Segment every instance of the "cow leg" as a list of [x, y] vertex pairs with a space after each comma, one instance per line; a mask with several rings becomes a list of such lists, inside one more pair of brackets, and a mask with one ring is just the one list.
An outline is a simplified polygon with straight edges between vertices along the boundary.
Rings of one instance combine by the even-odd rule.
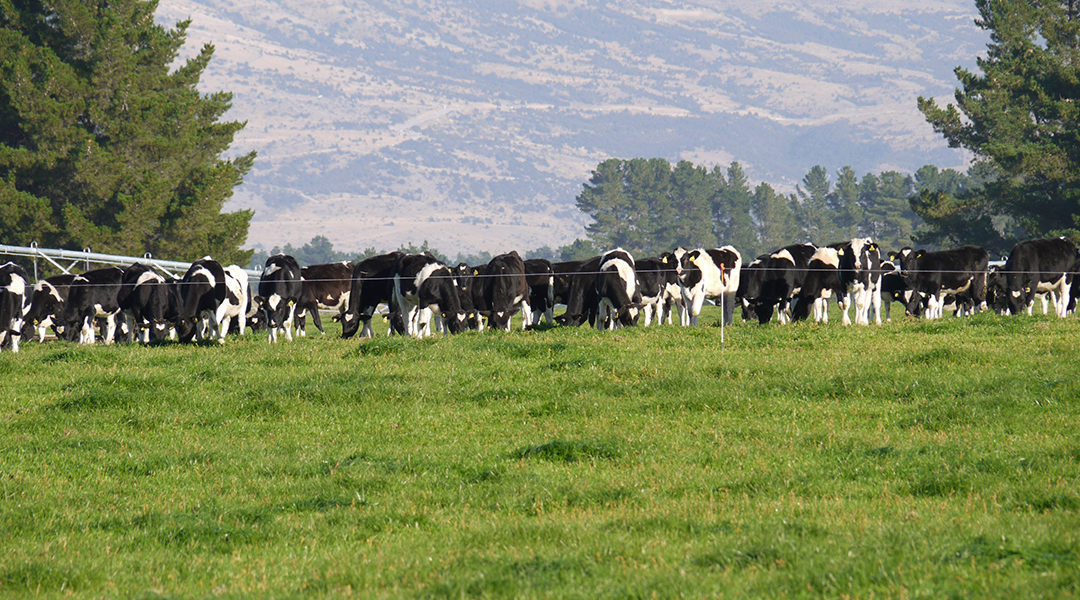
[[692, 300], [692, 304], [688, 310], [689, 316], [689, 326], [696, 326], [698, 323], [698, 318], [701, 312], [705, 298], [704, 292], [700, 294], [695, 294]]
[[365, 339], [373, 337], [373, 331], [371, 323], [371, 317], [363, 320], [362, 322], [362, 326], [360, 335], [360, 339]]
[[523, 300], [521, 303], [522, 327], [523, 332], [526, 328], [527, 324], [532, 322], [533, 317], [532, 314], [532, 310], [528, 302]]
[[871, 294], [871, 308], [874, 314], [875, 324], [880, 325], [882, 324], [881, 309], [883, 300], [880, 292], [880, 288], [876, 288]]
[[846, 326], [852, 324], [849, 312], [852, 304], [852, 293], [842, 295], [838, 298], [842, 313], [842, 324]]
[[1072, 284], [1067, 281], [1062, 283], [1060, 295], [1058, 299], [1057, 314], [1058, 318], [1063, 318], [1067, 316]]
[[291, 303], [288, 308], [288, 316], [284, 322], [285, 335], [287, 341], [293, 341], [293, 334], [292, 330], [294, 321], [296, 317], [296, 303]]

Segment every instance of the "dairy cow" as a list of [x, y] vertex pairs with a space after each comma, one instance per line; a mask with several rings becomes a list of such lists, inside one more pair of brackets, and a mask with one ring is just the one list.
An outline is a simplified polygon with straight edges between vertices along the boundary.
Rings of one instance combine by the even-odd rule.
[[26, 298], [28, 287], [28, 275], [22, 267], [9, 261], [0, 267], [0, 350], [6, 346], [13, 352], [17, 353], [19, 349], [19, 344], [23, 331], [24, 318], [27, 307]]
[[1067, 315], [1072, 283], [1069, 274], [1076, 259], [1076, 246], [1071, 241], [1061, 238], [1053, 238], [1023, 241], [1016, 245], [1010, 253], [1002, 272], [1005, 278], [1006, 305], [1009, 312], [1016, 315], [1025, 310], [1030, 316], [1035, 294], [1046, 293], [1053, 294], [1053, 303], [1056, 315], [1063, 318]]
[[395, 267], [393, 282], [394, 303], [404, 322], [406, 333], [417, 338], [431, 335], [431, 317], [436, 316], [444, 325], [446, 333], [457, 333], [465, 329], [465, 313], [461, 309], [458, 287], [449, 267], [429, 254], [407, 254], [400, 257]]
[[913, 292], [906, 308], [910, 314], [918, 314], [919, 303], [926, 298], [926, 309], [922, 314], [929, 319], [942, 317], [946, 295], [956, 295], [959, 299], [958, 306], [968, 307], [974, 311], [984, 304], [986, 297], [986, 281], [989, 258], [984, 248], [965, 246], [959, 248], [936, 252], [903, 248], [898, 253], [890, 253], [890, 259], [898, 262], [905, 285]]
[[371, 321], [373, 314], [380, 304], [392, 305], [393, 301], [394, 279], [395, 269], [399, 261], [405, 254], [398, 251], [370, 257], [355, 264], [351, 277], [347, 307], [341, 317], [342, 329], [342, 338], [349, 339], [359, 332], [361, 338], [368, 338], [373, 336]]
[[61, 317], [63, 328], [62, 336], [68, 341], [90, 344], [96, 341], [95, 322], [99, 318], [104, 320], [103, 340], [107, 345], [114, 342], [120, 312], [119, 295], [124, 271], [116, 266], [88, 271], [73, 278]]
[[122, 278], [118, 302], [126, 319], [129, 335], [147, 345], [152, 340], [161, 340], [167, 338], [173, 325], [170, 319], [170, 287], [163, 276], [155, 272], [151, 266], [145, 264], [137, 263], [126, 268]]
[[301, 267], [302, 291], [296, 317], [298, 335], [306, 335], [305, 318], [310, 313], [314, 325], [321, 333], [325, 333], [321, 323], [320, 310], [338, 311], [337, 319], [341, 318], [347, 309], [350, 290], [355, 263], [347, 261], [312, 265]]
[[522, 328], [531, 323], [532, 319], [531, 309], [528, 302], [531, 290], [526, 278], [525, 263], [515, 250], [492, 258], [484, 272], [482, 282], [484, 297], [489, 313], [489, 325], [493, 328], [509, 331], [512, 314], [520, 308], [523, 319]]
[[635, 324], [640, 306], [634, 299], [641, 298], [637, 290], [636, 263], [632, 256], [621, 247], [604, 253], [600, 258], [599, 270], [594, 279], [594, 287], [598, 302], [597, 307], [596, 328], [601, 329], [612, 329]]
[[554, 284], [554, 273], [552, 263], [545, 259], [528, 259], [524, 261], [526, 277], [526, 281], [530, 289], [528, 304], [532, 314], [532, 325], [538, 325], [542, 317], [546, 319], [549, 325], [554, 324], [554, 307], [555, 303]]
[[303, 291], [301, 268], [293, 256], [282, 254], [277, 254], [267, 258], [258, 286], [258, 295], [268, 332], [269, 343], [276, 343], [280, 332], [284, 333], [287, 340], [292, 342], [293, 336], [292, 332], [298, 305], [301, 299]]
[[222, 327], [226, 305], [227, 289], [225, 272], [221, 264], [207, 255], [193, 263], [178, 284], [180, 295], [179, 314], [176, 321], [177, 331], [180, 341], [189, 342], [197, 339], [216, 339], [219, 343], [224, 344], [225, 331]]
[[72, 274], [62, 274], [49, 277], [39, 281], [34, 286], [30, 296], [29, 311], [25, 314], [23, 333], [24, 338], [38, 337], [39, 342], [43, 342], [47, 334], [48, 328], [52, 327], [57, 337], [61, 336], [63, 328], [60, 317], [63, 311], [64, 304], [68, 296], [71, 284], [76, 276]]
[[740, 253], [732, 245], [711, 249], [700, 248], [689, 251], [683, 256], [681, 278], [686, 314], [683, 325], [696, 325], [705, 300], [720, 298], [724, 308], [722, 317], [725, 324], [732, 324], [737, 292], [739, 288], [742, 262]]
[[818, 249], [811, 244], [795, 244], [783, 248], [771, 254], [760, 264], [761, 278], [758, 295], [753, 307], [760, 324], [768, 323], [772, 317], [773, 309], [776, 308], [778, 319], [782, 324], [790, 322], [794, 308], [793, 304], [797, 301], [808, 272], [809, 261]]

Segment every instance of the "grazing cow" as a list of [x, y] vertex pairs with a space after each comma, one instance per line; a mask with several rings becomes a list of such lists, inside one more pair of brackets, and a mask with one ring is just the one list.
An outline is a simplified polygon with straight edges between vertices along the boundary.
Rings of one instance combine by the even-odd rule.
[[129, 334], [146, 345], [152, 340], [161, 340], [167, 338], [171, 330], [170, 311], [170, 287], [163, 276], [155, 272], [149, 265], [137, 263], [124, 270], [118, 301], [129, 327]]
[[686, 312], [686, 306], [683, 300], [681, 280], [682, 269], [681, 258], [686, 253], [686, 249], [678, 248], [674, 251], [662, 253], [660, 259], [664, 269], [674, 271], [674, 276], [673, 280], [669, 275], [664, 277], [664, 282], [662, 296], [661, 312], [658, 317], [658, 321], [665, 320], [668, 324], [672, 324], [674, 314], [679, 314], [681, 324]]
[[292, 329], [297, 310], [297, 306], [301, 300], [303, 289], [301, 269], [295, 258], [284, 254], [277, 254], [267, 258], [258, 287], [258, 295], [261, 299], [261, 306], [268, 329], [268, 339], [270, 343], [277, 343], [279, 332], [284, 332], [286, 340], [293, 341]]
[[349, 295], [346, 311], [342, 316], [342, 339], [352, 338], [359, 330], [361, 338], [369, 338], [373, 336], [371, 324], [372, 315], [380, 304], [392, 305], [393, 301], [394, 279], [396, 265], [405, 254], [398, 251], [367, 258], [357, 263], [352, 272]]
[[207, 256], [192, 263], [182, 279], [178, 284], [180, 300], [176, 326], [180, 341], [189, 342], [195, 339], [217, 339], [218, 343], [224, 344], [225, 331], [222, 327], [225, 312], [227, 308], [226, 300], [228, 293], [225, 272], [221, 264]]
[[643, 325], [647, 327], [655, 320], [657, 324], [661, 323], [665, 315], [665, 311], [671, 298], [671, 288], [673, 287], [680, 297], [678, 282], [678, 272], [676, 268], [676, 262], [672, 253], [666, 253], [659, 258], [646, 258], [637, 261], [635, 267], [637, 282], [637, 288], [641, 298], [641, 310], [644, 320]]
[[236, 264], [224, 267], [226, 290], [221, 325], [221, 336], [224, 337], [228, 332], [235, 318], [239, 334], [244, 335], [251, 303], [249, 278], [247, 272]]
[[756, 307], [761, 295], [761, 290], [765, 280], [766, 272], [763, 267], [765, 263], [770, 258], [771, 254], [762, 254], [757, 257], [749, 264], [744, 266], [740, 275], [740, 285], [736, 292], [736, 300], [740, 302], [742, 307], [742, 315], [744, 320], [750, 320], [756, 317]]
[[482, 281], [485, 302], [489, 309], [488, 323], [491, 327], [509, 331], [512, 314], [520, 307], [523, 319], [522, 326], [523, 330], [532, 320], [531, 308], [528, 302], [531, 291], [527, 280], [524, 262], [515, 250], [493, 257], [487, 265]]
[[570, 297], [570, 291], [575, 274], [578, 272], [585, 261], [565, 261], [552, 264], [553, 278], [553, 302], [567, 305]]
[[397, 263], [393, 280], [394, 302], [404, 321], [407, 334], [416, 337], [425, 337], [431, 334], [430, 321], [433, 312], [445, 326], [445, 333], [457, 333], [465, 329], [465, 313], [461, 309], [458, 286], [449, 267], [428, 254], [409, 254], [401, 257]]
[[484, 267], [474, 267], [462, 262], [451, 269], [458, 286], [461, 309], [466, 314], [466, 329], [482, 331], [484, 326], [482, 315], [478, 313], [476, 295], [483, 296], [481, 277], [477, 276]]
[[733, 323], [734, 307], [737, 292], [739, 288], [742, 262], [741, 256], [735, 248], [730, 246], [714, 249], [700, 248], [687, 252], [682, 259], [682, 272], [681, 279], [687, 316], [683, 325], [696, 325], [705, 299], [721, 298], [723, 305], [723, 322], [729, 325]]
[[124, 271], [116, 266], [88, 271], [73, 278], [67, 300], [64, 304], [61, 320], [64, 329], [62, 335], [68, 341], [90, 344], [94, 343], [96, 337], [94, 327], [95, 319], [101, 318], [105, 320], [103, 339], [106, 344], [113, 343], [117, 325], [117, 318], [121, 310], [119, 298]]
[[346, 312], [355, 263], [346, 261], [332, 263], [312, 265], [301, 267], [302, 285], [302, 294], [297, 313], [297, 333], [302, 336], [306, 335], [305, 317], [309, 312], [312, 317], [312, 322], [321, 333], [326, 334], [321, 324], [320, 309], [338, 311], [338, 320]]
[[530, 290], [528, 304], [533, 316], [531, 325], [539, 325], [542, 316], [546, 318], [549, 325], [554, 324], [554, 274], [552, 263], [545, 259], [528, 259], [524, 261], [526, 280]]
[[891, 306], [894, 301], [900, 301], [906, 307], [909, 303], [912, 292], [905, 284], [898, 266], [893, 261], [882, 261], [880, 266], [882, 271], [880, 295], [881, 294], [885, 311], [885, 317], [887, 321], [891, 321]]
[[807, 318], [812, 310], [814, 322], [828, 322], [828, 301], [835, 295], [838, 300], [847, 292], [841, 277], [841, 250], [834, 246], [825, 246], [816, 249], [809, 262], [804, 280], [796, 295], [797, 300], [792, 308], [792, 320], [801, 320]]
[[61, 336], [63, 329], [61, 318], [64, 304], [67, 299], [72, 281], [76, 276], [72, 274], [62, 274], [49, 277], [40, 281], [35, 285], [31, 294], [30, 306], [25, 318], [23, 332], [23, 337], [30, 338], [36, 335], [40, 343], [44, 342], [48, 328], [52, 327], [57, 337]]
[[761, 324], [767, 323], [771, 320], [774, 306], [779, 320], [783, 324], [790, 322], [793, 309], [792, 303], [796, 302], [806, 277], [810, 260], [817, 248], [811, 244], [795, 244], [783, 248], [771, 254], [761, 264], [760, 268], [762, 272], [760, 288], [754, 309]]
[[930, 319], [942, 317], [946, 295], [958, 295], [958, 306], [969, 306], [975, 311], [985, 302], [988, 255], [984, 249], [972, 246], [958, 248], [937, 252], [916, 251], [907, 246], [896, 253], [890, 253], [890, 260], [899, 261], [901, 273], [905, 284], [913, 293], [907, 307], [909, 313], [916, 314], [922, 298], [926, 297], [927, 307], [923, 317]]
[[595, 279], [600, 267], [601, 255], [584, 261], [576, 261], [576, 270], [559, 272], [563, 268], [574, 268], [574, 262], [562, 263], [556, 263], [553, 267], [556, 273], [555, 281], [556, 293], [560, 290], [560, 279], [565, 275], [569, 284], [566, 289], [565, 296], [566, 311], [555, 320], [563, 325], [580, 326], [587, 320], [591, 323], [596, 323], [596, 313], [598, 306], [598, 298], [596, 292]]
[[1023, 241], [1016, 245], [1010, 253], [1003, 270], [1006, 280], [1006, 302], [1009, 312], [1016, 315], [1025, 309], [1030, 316], [1035, 295], [1041, 293], [1053, 293], [1055, 313], [1058, 317], [1066, 317], [1070, 300], [1071, 280], [1068, 276], [1076, 259], [1077, 248], [1073, 242], [1062, 238]]
[[16, 354], [19, 349], [19, 343], [24, 327], [24, 318], [27, 311], [27, 304], [26, 300], [29, 276], [22, 267], [9, 261], [0, 267], [0, 351], [4, 346], [9, 347]]
[[637, 290], [636, 262], [631, 255], [620, 247], [605, 253], [601, 256], [599, 270], [594, 280], [595, 291], [598, 301], [596, 324], [597, 329], [614, 329], [621, 326], [630, 326], [635, 324], [640, 306], [634, 299], [640, 297]]

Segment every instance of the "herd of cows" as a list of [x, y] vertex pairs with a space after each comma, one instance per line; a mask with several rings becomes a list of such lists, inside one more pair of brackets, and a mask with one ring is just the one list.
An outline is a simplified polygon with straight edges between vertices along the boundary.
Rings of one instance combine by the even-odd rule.
[[[271, 342], [304, 334], [307, 315], [322, 332], [319, 310], [336, 311], [344, 338], [373, 336], [371, 322], [380, 306], [385, 306], [391, 333], [423, 337], [438, 331], [447, 334], [490, 328], [509, 330], [511, 317], [521, 311], [523, 327], [547, 322], [576, 327], [587, 321], [601, 329], [679, 321], [683, 326], [696, 325], [705, 300], [721, 305], [723, 322], [731, 324], [738, 304], [744, 318], [766, 323], [776, 314], [781, 323], [811, 318], [827, 322], [830, 299], [839, 303], [845, 323], [865, 324], [888, 319], [892, 301], [900, 301], [909, 315], [938, 319], [950, 305], [958, 316], [988, 309], [1005, 314], [1030, 313], [1037, 297], [1061, 318], [1073, 311], [1072, 280], [1080, 269], [1080, 255], [1072, 242], [1061, 238], [1030, 240], [1016, 245], [1003, 266], [991, 267], [986, 250], [971, 246], [935, 252], [905, 248], [882, 257], [880, 247], [867, 237], [825, 246], [794, 244], [760, 256], [746, 265], [736, 248], [677, 250], [641, 260], [618, 248], [587, 260], [560, 262], [521, 258], [515, 251], [497, 256], [484, 266], [446, 265], [430, 254], [388, 253], [358, 261], [301, 267], [293, 257], [280, 254], [269, 257], [253, 294], [246, 271], [235, 265], [225, 267], [208, 257], [193, 262], [182, 279], [160, 274], [144, 263], [48, 277], [31, 285], [25, 269], [12, 262], [0, 266], [0, 348], [17, 352], [22, 337], [46, 340], [50, 327], [57, 338], [87, 344], [95, 342], [214, 339], [223, 344], [230, 329], [243, 334], [247, 326], [266, 329]], [[567, 307], [559, 317], [553, 315], [557, 303]]]

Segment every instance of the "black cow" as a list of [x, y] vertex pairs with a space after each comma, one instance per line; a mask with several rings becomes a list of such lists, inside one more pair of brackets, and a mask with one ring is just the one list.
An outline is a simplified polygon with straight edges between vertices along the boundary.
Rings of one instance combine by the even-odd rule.
[[397, 263], [406, 254], [396, 251], [364, 259], [357, 263], [352, 272], [347, 307], [342, 316], [342, 338], [347, 339], [353, 337], [359, 330], [361, 338], [373, 337], [371, 319], [379, 304], [393, 305], [394, 274]]
[[283, 331], [287, 340], [292, 341], [292, 330], [297, 310], [297, 306], [301, 300], [303, 289], [301, 269], [295, 258], [284, 254], [277, 254], [267, 258], [258, 287], [258, 293], [268, 332], [268, 340], [272, 343], [277, 343], [279, 331]]
[[761, 294], [761, 290], [765, 280], [766, 272], [763, 267], [771, 254], [761, 254], [742, 268], [740, 275], [740, 284], [736, 292], [736, 300], [741, 303], [743, 320], [750, 320], [756, 317], [756, 307]]
[[302, 293], [296, 318], [298, 335], [306, 336], [305, 317], [309, 312], [312, 317], [312, 322], [321, 333], [326, 334], [321, 324], [320, 309], [337, 311], [339, 320], [347, 308], [353, 272], [356, 264], [346, 261], [338, 262], [305, 266], [301, 268], [302, 286]]
[[545, 317], [549, 325], [554, 324], [554, 306], [555, 302], [554, 287], [554, 273], [552, 263], [545, 259], [528, 259], [524, 261], [526, 277], [526, 281], [530, 289], [528, 304], [533, 316], [532, 325], [540, 324], [541, 317]]
[[176, 326], [179, 339], [184, 342], [193, 341], [197, 336], [201, 339], [216, 339], [223, 344], [225, 333], [222, 327], [226, 305], [227, 289], [223, 267], [210, 257], [206, 256], [192, 263], [178, 285], [180, 293], [179, 313], [176, 320]]
[[641, 298], [637, 290], [637, 279], [634, 258], [621, 247], [604, 253], [600, 259], [599, 273], [593, 278], [598, 303], [596, 325], [598, 329], [614, 329], [620, 326], [635, 325], [640, 304], [634, 300]]
[[489, 313], [488, 322], [491, 327], [509, 331], [511, 318], [514, 312], [520, 307], [523, 319], [523, 328], [531, 323], [532, 317], [528, 302], [531, 290], [527, 281], [524, 262], [515, 250], [495, 257], [489, 261], [482, 277], [482, 283], [484, 291], [484, 300], [487, 305]]
[[795, 244], [783, 248], [771, 254], [761, 263], [762, 277], [759, 294], [754, 305], [754, 310], [761, 324], [767, 323], [771, 320], [774, 306], [777, 310], [778, 319], [782, 323], [789, 323], [793, 310], [792, 302], [796, 301], [805, 280], [810, 260], [817, 248], [811, 244]]
[[637, 281], [637, 291], [640, 296], [641, 310], [644, 320], [643, 325], [648, 326], [655, 320], [658, 325], [663, 321], [665, 314], [669, 314], [675, 305], [672, 296], [672, 286], [680, 298], [682, 293], [678, 293], [679, 279], [676, 259], [672, 253], [666, 253], [658, 258], [647, 258], [636, 261], [635, 270]]
[[792, 320], [802, 320], [808, 318], [812, 309], [814, 321], [828, 323], [828, 301], [835, 296], [839, 300], [846, 294], [847, 289], [841, 278], [841, 250], [833, 246], [825, 246], [816, 249], [809, 262], [804, 280], [797, 293], [792, 312]]
[[17, 353], [19, 349], [19, 342], [23, 332], [27, 304], [26, 300], [29, 278], [25, 270], [21, 266], [9, 261], [0, 267], [0, 348], [9, 347], [13, 352]]
[[170, 287], [163, 276], [155, 272], [149, 265], [137, 263], [125, 269], [122, 279], [118, 302], [123, 312], [128, 318], [129, 334], [146, 344], [153, 340], [161, 340], [168, 337], [172, 323], [169, 318], [170, 308]]
[[1066, 317], [1070, 300], [1071, 280], [1068, 276], [1076, 259], [1077, 250], [1074, 242], [1061, 238], [1053, 238], [1023, 241], [1016, 245], [1010, 253], [1003, 270], [1006, 281], [1006, 304], [1010, 313], [1018, 314], [1025, 309], [1030, 316], [1035, 295], [1041, 293], [1050, 293], [1054, 295], [1053, 303], [1057, 317]]
[[90, 344], [94, 343], [96, 337], [94, 327], [95, 320], [101, 318], [105, 320], [103, 339], [106, 344], [113, 343], [117, 325], [117, 318], [120, 312], [119, 297], [124, 270], [118, 267], [108, 267], [89, 271], [75, 277], [72, 281], [67, 300], [64, 304], [61, 320], [63, 327], [62, 336], [68, 341]]
[[929, 319], [942, 317], [946, 296], [952, 294], [958, 296], [957, 307], [969, 307], [973, 312], [984, 304], [986, 297], [986, 281], [989, 258], [986, 250], [973, 246], [965, 246], [959, 248], [936, 252], [916, 251], [908, 247], [903, 248], [897, 253], [890, 253], [890, 260], [899, 261], [901, 273], [905, 284], [913, 293], [907, 307], [909, 313], [916, 314], [922, 299], [926, 298], [927, 306], [923, 316]]
[[880, 266], [882, 272], [880, 292], [884, 307], [886, 320], [891, 321], [891, 306], [894, 301], [900, 301], [906, 308], [913, 292], [905, 284], [898, 266], [893, 261], [881, 261]]
[[433, 313], [445, 326], [445, 333], [457, 333], [466, 329], [465, 314], [461, 309], [458, 286], [449, 267], [428, 254], [408, 254], [401, 257], [396, 264], [393, 284], [394, 302], [403, 319], [407, 334], [416, 337], [424, 337], [431, 334], [430, 319]]
[[[553, 267], [556, 273], [555, 279], [557, 295], [561, 287], [560, 281], [564, 276], [569, 284], [566, 288], [565, 297], [566, 311], [555, 319], [561, 325], [579, 326], [587, 320], [595, 324], [598, 305], [595, 283], [596, 275], [600, 267], [601, 255], [584, 261], [565, 263], [556, 263]], [[563, 268], [573, 268], [576, 262], [576, 269], [568, 272], [559, 272]]]
[[36, 335], [39, 341], [43, 342], [47, 334], [47, 328], [52, 327], [55, 334], [59, 339], [63, 329], [61, 318], [64, 304], [68, 296], [71, 284], [76, 275], [71, 274], [62, 274], [49, 277], [40, 281], [34, 286], [30, 299], [30, 306], [24, 320], [23, 337], [30, 338]]

